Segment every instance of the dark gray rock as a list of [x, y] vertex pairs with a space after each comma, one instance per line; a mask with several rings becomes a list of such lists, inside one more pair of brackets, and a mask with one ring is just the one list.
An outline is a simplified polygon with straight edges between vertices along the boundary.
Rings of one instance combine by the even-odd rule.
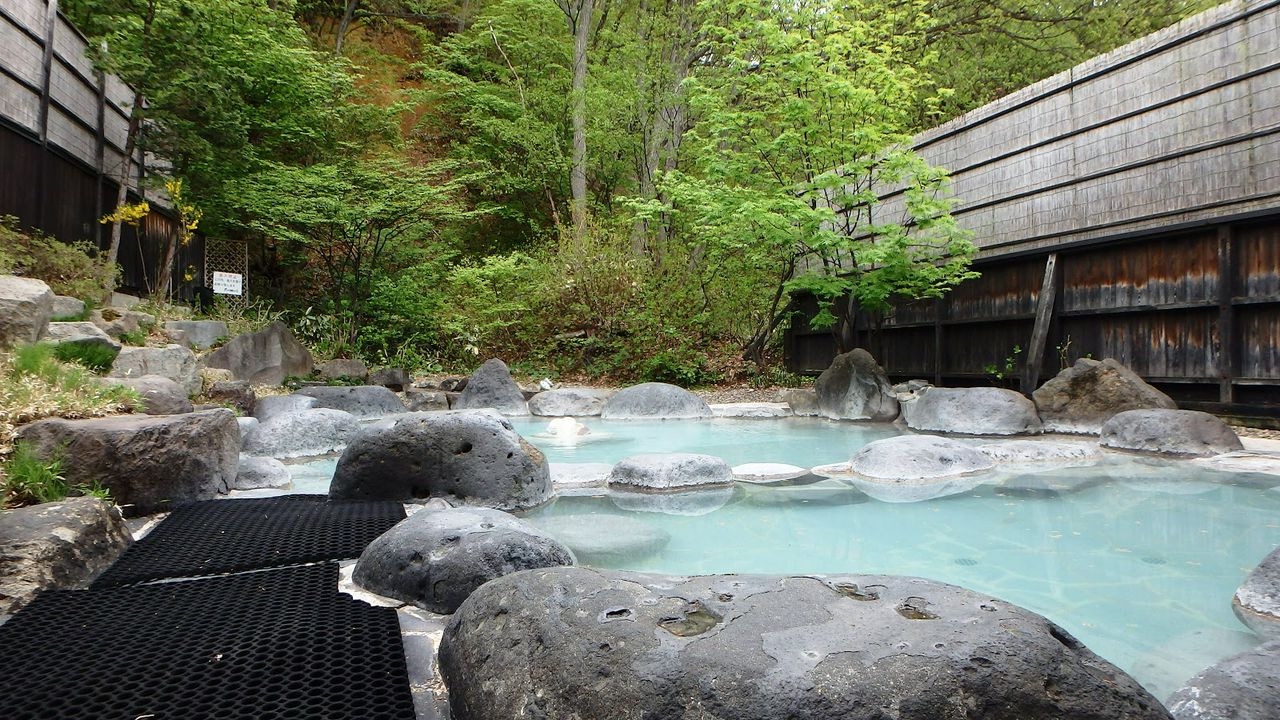
[[899, 406], [886, 375], [871, 355], [859, 348], [835, 357], [829, 367], [820, 375], [815, 384], [815, 388], [820, 414], [829, 418], [891, 422], [899, 415]]
[[357, 359], [340, 358], [326, 361], [318, 364], [316, 370], [321, 377], [331, 380], [350, 379], [365, 381], [369, 375], [368, 369], [364, 362]]
[[533, 415], [558, 417], [571, 416], [575, 417], [600, 415], [605, 402], [612, 393], [608, 390], [593, 388], [560, 388], [539, 392], [528, 401], [529, 412]]
[[64, 500], [8, 510], [0, 513], [0, 616], [15, 612], [44, 590], [84, 588], [132, 543], [132, 538], [118, 510], [95, 497], [77, 497]]
[[166, 503], [209, 499], [227, 491], [236, 476], [240, 442], [239, 430], [233, 412], [224, 409], [163, 416], [134, 415], [82, 420], [46, 419], [19, 428], [18, 438], [30, 442], [41, 457], [51, 457], [61, 452], [66, 480], [72, 485], [92, 486], [96, 483], [109, 491], [114, 501], [133, 514], [143, 514], [163, 509]]
[[451, 391], [445, 391], [444, 393], [446, 401], [451, 409], [454, 408], [455, 404], [461, 396], [461, 392]]
[[783, 400], [792, 410], [796, 416], [817, 416], [821, 414], [816, 391], [810, 389], [796, 388], [787, 390], [783, 396]]
[[703, 399], [680, 387], [664, 383], [648, 382], [622, 389], [609, 398], [602, 409], [601, 417], [605, 419], [681, 419], [708, 418], [713, 416], [711, 409]]
[[449, 403], [446, 393], [439, 391], [432, 391], [420, 390], [411, 388], [404, 391], [404, 404], [409, 412], [449, 410]]
[[164, 322], [164, 330], [176, 342], [190, 348], [198, 350], [204, 350], [212, 347], [219, 342], [229, 337], [230, 333], [228, 326], [225, 322], [214, 320], [173, 320]]
[[500, 718], [714, 718], [728, 720], [887, 720], [1115, 720], [1168, 720], [1169, 714], [1138, 683], [1041, 616], [1006, 602], [958, 587], [916, 578], [856, 575], [823, 577], [734, 575], [683, 578], [571, 568], [550, 568], [517, 573], [493, 580], [473, 592], [446, 624], [438, 656], [455, 720], [494, 720]]
[[1268, 554], [1249, 574], [1233, 596], [1232, 603], [1235, 614], [1245, 625], [1262, 637], [1275, 639], [1280, 638], [1280, 548]]
[[412, 378], [408, 372], [402, 368], [382, 368], [372, 373], [369, 377], [368, 383], [372, 385], [380, 385], [388, 388], [394, 391], [399, 392], [410, 386], [412, 382]]
[[607, 480], [609, 487], [630, 490], [663, 492], [701, 489], [729, 486], [736, 482], [731, 467], [721, 458], [708, 455], [689, 453], [652, 453], [636, 455], [623, 459], [614, 466]]
[[365, 429], [350, 443], [337, 464], [329, 495], [333, 499], [406, 500], [438, 497], [505, 510], [517, 510], [540, 505], [550, 498], [552, 487], [545, 456], [516, 433], [508, 421], [489, 411], [463, 411], [428, 415], [406, 415]]
[[138, 378], [113, 378], [109, 382], [131, 388], [139, 394], [142, 402], [141, 412], [152, 415], [168, 415], [192, 412], [194, 408], [184, 388], [169, 378], [153, 375], [145, 375]]
[[477, 588], [489, 581], [518, 571], [574, 564], [574, 557], [571, 551], [549, 535], [507, 513], [487, 508], [452, 508], [448, 509], [424, 509], [414, 513], [368, 545], [356, 565], [353, 578], [358, 585], [375, 593], [407, 602], [437, 613], [452, 613]]
[[398, 396], [386, 387], [370, 385], [341, 387], [335, 386], [308, 387], [300, 389], [297, 394], [315, 398], [315, 408], [328, 408], [346, 411], [360, 418], [378, 417], [406, 412], [406, 408]]
[[1131, 451], [1195, 457], [1205, 457], [1242, 450], [1243, 446], [1235, 432], [1219, 418], [1207, 413], [1195, 411], [1162, 409], [1158, 410], [1132, 410], [1116, 414], [1102, 426], [1100, 444], [1106, 447]]
[[148, 375], [157, 375], [168, 378], [181, 385], [187, 395], [194, 395], [200, 393], [202, 386], [202, 380], [197, 359], [190, 349], [174, 344], [163, 347], [123, 347], [117, 356], [108, 375], [112, 378], [138, 378]]
[[934, 387], [923, 391], [904, 414], [908, 427], [917, 430], [974, 435], [998, 435], [1039, 434], [1042, 430], [1041, 422], [1031, 401], [1015, 391], [990, 387], [968, 388], [941, 388]]
[[448, 378], [440, 382], [440, 389], [450, 392], [462, 393], [468, 383], [468, 378]]
[[509, 370], [504, 362], [495, 358], [486, 361], [470, 376], [461, 395], [451, 407], [458, 409], [477, 409], [488, 408], [496, 410], [504, 415], [521, 416], [529, 414], [528, 406], [522, 391], [512, 378]]
[[42, 337], [53, 314], [54, 294], [45, 282], [38, 280], [8, 275], [0, 275], [0, 349], [21, 343], [34, 343]]
[[296, 340], [283, 322], [277, 321], [256, 332], [243, 334], [234, 338], [206, 358], [206, 367], [227, 369], [231, 371], [235, 379], [247, 380], [256, 384], [279, 385], [289, 376], [303, 377], [312, 373], [313, 363], [310, 352]]
[[316, 398], [304, 395], [291, 394], [290, 395], [268, 396], [257, 399], [253, 414], [261, 422], [266, 422], [279, 415], [316, 408]]
[[1097, 360], [1082, 358], [1034, 391], [1032, 396], [1046, 432], [1056, 432], [1098, 434], [1106, 421], [1119, 412], [1138, 409], [1176, 409], [1176, 403], [1165, 394], [1143, 381], [1141, 377], [1113, 359]]
[[346, 446], [361, 430], [359, 422], [351, 413], [333, 409], [316, 408], [274, 415], [268, 420], [262, 421], [245, 436], [243, 443], [244, 452], [252, 455], [281, 458], [314, 456], [337, 452]]
[[1166, 704], [1175, 720], [1273, 720], [1280, 715], [1280, 640], [1272, 640], [1254, 649], [1228, 658], [1196, 675], [1168, 698]]
[[86, 306], [84, 301], [74, 297], [59, 295], [54, 295], [52, 309], [52, 318], [57, 319], [81, 318], [85, 316]]
[[122, 346], [94, 323], [85, 321], [75, 322], [49, 322], [43, 341], [59, 344], [95, 345], [107, 348], [118, 354]]
[[576, 514], [540, 517], [531, 522], [572, 550], [578, 561], [585, 564], [615, 565], [649, 558], [661, 552], [670, 541], [669, 533], [646, 522], [622, 516], [599, 514]]
[[215, 402], [232, 406], [242, 415], [253, 415], [256, 408], [257, 399], [250, 383], [244, 380], [217, 381], [204, 393], [208, 399]]
[[231, 490], [249, 490], [265, 488], [284, 488], [290, 486], [292, 482], [291, 474], [286, 466], [276, 458], [241, 455], [239, 459], [237, 474]]

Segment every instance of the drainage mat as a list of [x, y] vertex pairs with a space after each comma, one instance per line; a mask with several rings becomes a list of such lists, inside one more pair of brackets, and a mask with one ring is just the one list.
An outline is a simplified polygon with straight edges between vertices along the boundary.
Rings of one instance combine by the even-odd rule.
[[105, 588], [164, 578], [185, 578], [330, 560], [357, 558], [368, 543], [406, 517], [402, 504], [394, 502], [329, 501], [324, 495], [296, 495], [268, 498], [204, 501], [179, 507], [121, 556], [91, 587]]
[[0, 649], [4, 678], [0, 685], [0, 714], [7, 720], [37, 719], [44, 720], [267, 720], [289, 718], [385, 720], [415, 718], [396, 612], [390, 608], [372, 607], [337, 592], [338, 568], [329, 563], [198, 580], [98, 590], [44, 592], [0, 628]]

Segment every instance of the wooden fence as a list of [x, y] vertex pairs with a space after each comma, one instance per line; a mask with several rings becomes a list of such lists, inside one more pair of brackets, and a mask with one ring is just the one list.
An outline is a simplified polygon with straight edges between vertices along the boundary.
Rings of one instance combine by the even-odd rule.
[[[154, 211], [136, 229], [126, 226], [119, 253], [123, 289], [146, 294], [158, 286], [157, 276], [167, 244], [180, 230], [162, 190], [148, 186], [147, 166], [154, 161], [140, 151], [126, 161], [123, 151], [133, 91], [119, 79], [96, 71], [87, 55], [88, 42], [57, 10], [57, 0], [6, 0], [0, 4], [0, 215], [16, 216], [23, 225], [41, 230], [63, 241], [86, 240], [106, 249], [110, 228], [97, 220], [114, 208], [120, 173], [127, 164], [131, 202], [147, 199]], [[203, 278], [203, 240], [199, 237], [180, 249], [174, 267], [173, 287], [188, 296], [191, 284], [183, 282], [186, 271]]]

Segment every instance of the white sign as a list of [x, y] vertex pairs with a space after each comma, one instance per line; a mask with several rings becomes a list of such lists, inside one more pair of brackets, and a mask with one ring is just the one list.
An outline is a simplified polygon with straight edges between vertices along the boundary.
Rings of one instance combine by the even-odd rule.
[[212, 289], [215, 294], [232, 295], [238, 296], [242, 295], [243, 279], [242, 274], [234, 273], [219, 272], [215, 271], [213, 274]]

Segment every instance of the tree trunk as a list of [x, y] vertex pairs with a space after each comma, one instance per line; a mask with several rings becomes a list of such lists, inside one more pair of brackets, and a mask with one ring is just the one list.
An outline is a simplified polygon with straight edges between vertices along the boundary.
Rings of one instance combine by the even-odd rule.
[[587, 162], [586, 115], [586, 92], [588, 43], [593, 12], [593, 0], [580, 0], [575, 17], [570, 17], [570, 26], [574, 34], [573, 74], [572, 85], [572, 140], [570, 181], [572, 200], [572, 214], [575, 236], [580, 239], [585, 236], [587, 205], [586, 167]]
[[336, 31], [335, 50], [336, 55], [342, 55], [346, 35], [349, 29], [359, 2], [359, 0], [347, 0], [344, 8], [344, 12]]
[[[117, 213], [126, 203], [131, 174], [132, 158], [137, 145], [137, 137], [140, 130], [143, 98], [141, 91], [135, 91], [128, 126], [122, 166], [116, 178], [118, 188], [113, 212]], [[117, 262], [122, 234], [122, 220], [118, 215], [112, 224], [107, 255], [108, 267], [114, 267]], [[105, 288], [105, 301], [110, 302], [110, 297], [115, 289], [114, 281], [115, 275], [110, 273]]]
[[168, 240], [164, 261], [158, 273], [156, 295], [163, 300], [170, 300], [173, 273], [175, 264], [177, 249], [181, 232], [177, 234], [170, 233]]

